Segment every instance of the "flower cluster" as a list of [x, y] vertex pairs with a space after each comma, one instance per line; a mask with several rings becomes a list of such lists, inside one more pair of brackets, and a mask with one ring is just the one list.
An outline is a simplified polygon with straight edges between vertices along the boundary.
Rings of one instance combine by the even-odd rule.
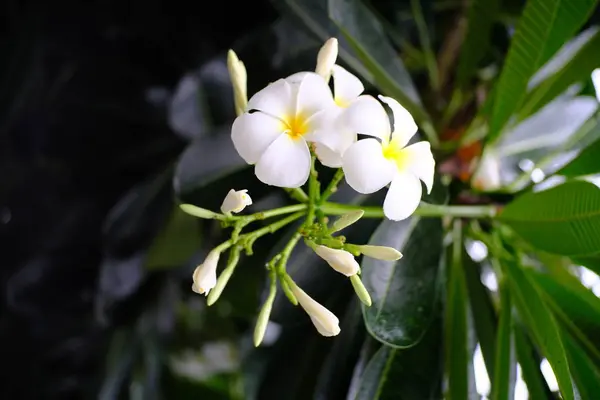
[[[181, 205], [183, 210], [197, 217], [220, 220], [224, 227], [233, 226], [232, 237], [209, 252], [204, 262], [194, 270], [192, 290], [207, 297], [209, 306], [218, 299], [237, 265], [242, 249], [251, 256], [253, 243], [258, 239], [304, 217], [304, 222], [281, 252], [266, 264], [271, 282], [267, 298], [259, 314], [255, 330], [255, 345], [260, 344], [265, 332], [277, 289], [277, 282], [290, 301], [304, 309], [321, 335], [336, 336], [340, 331], [338, 318], [303, 291], [286, 272], [286, 263], [300, 239], [332, 268], [349, 279], [359, 299], [367, 306], [371, 306], [371, 299], [360, 278], [360, 267], [355, 257], [361, 255], [389, 261], [398, 260], [402, 255], [397, 249], [372, 245], [349, 244], [338, 232], [359, 220], [365, 213], [360, 209], [326, 202], [344, 176], [350, 187], [362, 194], [373, 193], [389, 185], [383, 206], [383, 215], [392, 220], [406, 219], [418, 208], [422, 194], [421, 180], [429, 193], [432, 189], [435, 164], [428, 141], [408, 145], [418, 128], [410, 113], [391, 97], [364, 95], [365, 88], [358, 78], [336, 63], [338, 48], [337, 39], [331, 38], [319, 51], [315, 72], [305, 71], [277, 80], [247, 99], [246, 88], [247, 75], [244, 65], [231, 50], [228, 56], [228, 67], [232, 81], [237, 117], [232, 126], [231, 137], [236, 150], [247, 163], [253, 165], [256, 177], [265, 184], [285, 188], [299, 204], [242, 216], [237, 214], [253, 203], [246, 190], [231, 190], [223, 202], [220, 214], [188, 204]], [[315, 165], [317, 159], [324, 167], [337, 168], [336, 174], [325, 190], [321, 193]], [[242, 234], [242, 230], [250, 223], [287, 214], [286, 217], [257, 230]], [[217, 269], [220, 257], [224, 251], [230, 251], [227, 264], [217, 279]], [[342, 215], [330, 225], [327, 215]], [[393, 119], [392, 123], [384, 106], [390, 108]], [[308, 194], [300, 188], [308, 182]], [[369, 136], [359, 140], [359, 134]]]

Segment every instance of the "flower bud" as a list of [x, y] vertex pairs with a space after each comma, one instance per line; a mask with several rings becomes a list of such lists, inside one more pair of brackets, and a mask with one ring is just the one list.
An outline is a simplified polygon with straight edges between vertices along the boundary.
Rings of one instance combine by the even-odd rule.
[[240, 61], [236, 54], [233, 50], [228, 50], [227, 65], [228, 69], [234, 92], [234, 100], [236, 112], [238, 116], [244, 113], [248, 102], [247, 93], [247, 72], [244, 63]]
[[288, 283], [294, 295], [301, 306], [309, 316], [312, 322], [320, 334], [327, 337], [338, 335], [340, 333], [339, 320], [333, 313], [310, 297], [291, 280]]
[[325, 260], [333, 269], [347, 276], [351, 276], [356, 274], [359, 272], [360, 268], [353, 255], [344, 250], [338, 249], [334, 249], [321, 245], [315, 245], [313, 249], [315, 253]]
[[483, 191], [494, 191], [501, 187], [500, 163], [497, 155], [490, 151], [488, 151], [483, 154], [476, 171], [472, 178], [472, 184], [475, 189]]
[[330, 38], [324, 44], [319, 51], [317, 58], [317, 63], [316, 67], [315, 72], [321, 76], [327, 81], [329, 81], [332, 71], [334, 65], [336, 61], [338, 54], [338, 42], [336, 38]]
[[203, 263], [196, 268], [193, 274], [193, 282], [192, 289], [195, 293], [208, 295], [211, 289], [215, 287], [217, 280], [216, 271], [220, 255], [220, 252], [212, 250], [207, 256]]
[[225, 214], [230, 214], [231, 212], [238, 213], [242, 211], [245, 207], [252, 204], [252, 200], [248, 194], [247, 195], [247, 190], [234, 191], [236, 190], [231, 189], [226, 196], [221, 206], [221, 212]]
[[359, 220], [364, 214], [364, 210], [356, 210], [343, 215], [334, 222], [332, 226], [331, 233], [337, 232], [353, 224]]
[[354, 275], [350, 277], [350, 279], [353, 287], [357, 296], [361, 301], [364, 304], [368, 307], [372, 306], [372, 301], [370, 296], [361, 279], [358, 275]]
[[186, 213], [193, 216], [200, 218], [207, 219], [217, 219], [222, 216], [212, 211], [189, 204], [180, 204], [180, 209]]
[[360, 252], [364, 255], [373, 258], [381, 260], [392, 261], [396, 261], [402, 257], [402, 253], [392, 247], [371, 245], [360, 245], [358, 247]]
[[253, 340], [255, 347], [258, 347], [261, 343], [264, 337], [269, 321], [270, 316], [275, 298], [276, 292], [275, 290], [271, 290], [258, 316], [253, 336]]
[[600, 68], [596, 68], [598, 69], [593, 70], [592, 74], [591, 74], [593, 85], [595, 89], [596, 96], [599, 102], [600, 102]]

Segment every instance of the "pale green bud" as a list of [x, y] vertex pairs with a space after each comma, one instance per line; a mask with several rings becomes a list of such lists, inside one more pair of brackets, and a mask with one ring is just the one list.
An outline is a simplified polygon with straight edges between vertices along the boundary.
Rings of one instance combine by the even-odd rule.
[[206, 219], [220, 219], [224, 217], [222, 215], [206, 209], [189, 204], [180, 204], [179, 206], [181, 210], [188, 214], [199, 218]]
[[358, 275], [354, 275], [350, 277], [350, 279], [353, 287], [357, 296], [361, 301], [364, 304], [369, 308], [372, 304], [371, 298], [361, 279]]
[[357, 246], [360, 252], [364, 255], [372, 258], [389, 261], [396, 261], [402, 257], [402, 253], [392, 247], [371, 245], [361, 245]]
[[258, 316], [257, 321], [255, 327], [253, 338], [255, 347], [258, 347], [261, 343], [264, 337], [268, 324], [273, 305], [275, 298], [276, 292], [275, 290], [271, 290]]
[[230, 49], [228, 52], [227, 63], [228, 69], [234, 92], [234, 101], [237, 115], [243, 114], [247, 106], [248, 101], [247, 94], [247, 74], [245, 66], [243, 62], [239, 60], [239, 59], [234, 51]]
[[331, 231], [332, 233], [337, 232], [353, 224], [359, 220], [364, 214], [364, 210], [356, 210], [343, 215], [336, 220], [332, 225]]
[[240, 248], [234, 247], [231, 251], [227, 266], [220, 274], [213, 289], [208, 296], [207, 305], [210, 306], [216, 302], [222, 293], [224, 289], [232, 275], [239, 260], [240, 256]]

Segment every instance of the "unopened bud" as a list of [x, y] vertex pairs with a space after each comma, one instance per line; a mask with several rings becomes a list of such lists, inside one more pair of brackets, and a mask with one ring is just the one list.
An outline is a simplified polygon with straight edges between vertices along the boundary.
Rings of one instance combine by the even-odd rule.
[[220, 252], [212, 250], [207, 256], [203, 263], [196, 268], [193, 274], [193, 282], [192, 289], [194, 292], [208, 296], [209, 292], [215, 287], [217, 279], [216, 276], [216, 270], [220, 256]]
[[247, 93], [247, 72], [244, 63], [240, 61], [236, 54], [233, 50], [228, 50], [227, 65], [228, 69], [234, 92], [234, 100], [236, 112], [238, 116], [244, 113], [248, 102]]
[[340, 333], [339, 320], [333, 313], [310, 297], [292, 281], [290, 280], [289, 284], [292, 291], [301, 306], [309, 316], [312, 322], [320, 334], [327, 337], [338, 335]]
[[[258, 316], [254, 332], [253, 339], [255, 347], [258, 347], [261, 343], [264, 337], [269, 321], [270, 316], [275, 298], [276, 290], [271, 290]], [[275, 288], [275, 286], [272, 287]]]
[[248, 190], [241, 190], [237, 191], [233, 189], [231, 189], [226, 196], [221, 206], [221, 212], [225, 214], [236, 213], [240, 212], [247, 206], [252, 204], [252, 198], [247, 194]]
[[317, 58], [317, 63], [316, 67], [315, 72], [321, 76], [327, 81], [330, 79], [332, 72], [333, 67], [336, 61], [338, 54], [338, 42], [336, 38], [330, 38], [324, 44], [319, 51]]
[[239, 261], [240, 255], [240, 248], [236, 246], [231, 250], [229, 259], [226, 267], [221, 273], [215, 284], [213, 289], [208, 296], [207, 305], [210, 306], [216, 302], [222, 293], [224, 289], [232, 275]]
[[317, 255], [324, 259], [333, 269], [347, 276], [351, 276], [357, 274], [360, 270], [358, 263], [352, 254], [344, 250], [338, 249], [334, 249], [321, 245], [316, 245], [313, 249]]
[[179, 206], [181, 210], [188, 214], [199, 218], [206, 219], [216, 219], [223, 218], [223, 216], [219, 214], [209, 210], [189, 204], [180, 204]]
[[364, 214], [364, 210], [356, 210], [343, 215], [336, 220], [332, 225], [331, 233], [337, 232], [353, 224], [359, 220]]
[[475, 189], [482, 191], [493, 191], [499, 189], [501, 185], [500, 166], [500, 162], [497, 155], [493, 151], [488, 151], [483, 154], [476, 171], [472, 178], [472, 184]]
[[360, 245], [358, 247], [360, 252], [364, 255], [372, 258], [389, 261], [396, 261], [402, 257], [402, 253], [392, 247], [371, 245]]
[[370, 296], [361, 279], [359, 275], [354, 275], [350, 277], [350, 279], [353, 287], [357, 296], [361, 301], [364, 304], [368, 307], [372, 306], [372, 301]]

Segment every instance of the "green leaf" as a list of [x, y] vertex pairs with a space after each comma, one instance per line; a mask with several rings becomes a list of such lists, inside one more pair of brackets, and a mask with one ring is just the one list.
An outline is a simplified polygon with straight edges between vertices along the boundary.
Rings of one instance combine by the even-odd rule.
[[568, 355], [572, 374], [582, 399], [594, 399], [600, 392], [600, 372], [595, 364], [591, 360], [586, 353], [572, 336], [565, 332], [563, 334], [564, 340]]
[[441, 322], [437, 319], [420, 343], [416, 346], [409, 349], [394, 349], [384, 345], [379, 350], [370, 360], [360, 379], [354, 400], [436, 400], [443, 397], [440, 392], [443, 374], [441, 340]]
[[474, 325], [477, 335], [488, 374], [492, 377], [495, 376], [495, 365], [494, 365], [497, 329], [498, 322], [496, 312], [488, 290], [481, 281], [481, 276], [480, 265], [471, 260], [466, 251], [463, 255], [463, 262], [471, 309], [474, 321]]
[[500, 287], [500, 312], [498, 334], [496, 343], [495, 364], [495, 373], [493, 377], [491, 400], [512, 399], [514, 392], [514, 383], [516, 375], [516, 365], [514, 361], [514, 353], [512, 343], [512, 306], [510, 292], [505, 282], [501, 282]]
[[596, 273], [600, 275], [600, 255], [596, 254], [597, 255], [584, 256], [576, 257], [572, 257], [572, 261], [576, 264], [581, 265]]
[[371, 307], [363, 307], [363, 313], [368, 331], [379, 341], [393, 347], [403, 348], [415, 345], [421, 338], [431, 322], [438, 293], [438, 280], [440, 261], [443, 249], [442, 242], [442, 228], [440, 219], [421, 219], [414, 217], [407, 220], [396, 222], [386, 220], [381, 223], [370, 239], [369, 244], [393, 247], [403, 253], [403, 257], [397, 261], [385, 261], [365, 257], [362, 262], [362, 279], [374, 302]]
[[389, 42], [381, 24], [366, 6], [358, 0], [329, 0], [329, 16], [336, 24], [358, 57], [372, 74], [378, 87], [385, 95], [395, 98], [410, 112], [431, 141], [435, 143], [437, 139], [429, 116], [423, 108], [417, 91], [409, 75], [396, 52]]
[[453, 232], [453, 243], [449, 259], [448, 284], [446, 306], [445, 333], [446, 347], [446, 371], [448, 378], [448, 398], [457, 400], [468, 399], [469, 388], [468, 373], [470, 353], [468, 347], [467, 292], [462, 259], [462, 250], [463, 244], [460, 220], [455, 220]]
[[554, 398], [546, 383], [545, 379], [542, 374], [540, 368], [540, 360], [539, 356], [535, 351], [529, 339], [523, 331], [522, 327], [513, 324], [513, 331], [515, 343], [515, 347], [518, 361], [521, 368], [522, 376], [527, 386], [530, 399], [543, 399]]
[[558, 325], [549, 311], [536, 287], [531, 282], [522, 268], [510, 260], [503, 260], [502, 266], [508, 280], [515, 304], [521, 318], [528, 328], [537, 344], [549, 362], [557, 379], [562, 396], [566, 400], [573, 400], [574, 397], [568, 362]]
[[200, 243], [200, 233], [197, 219], [185, 213], [177, 206], [175, 206], [171, 215], [164, 228], [154, 240], [148, 252], [145, 265], [147, 269], [167, 268], [182, 265], [199, 249]]
[[[558, 175], [562, 175], [568, 177], [576, 177], [590, 175], [600, 173], [600, 159], [597, 154], [600, 154], [600, 139], [599, 139], [586, 148], [573, 160], [555, 173]], [[600, 131], [600, 124], [597, 124], [596, 130]]]
[[467, 31], [466, 36], [462, 45], [458, 66], [457, 77], [459, 84], [464, 85], [472, 78], [478, 67], [479, 63], [488, 51], [491, 37], [491, 31], [497, 14], [499, 9], [500, 0], [472, 0], [467, 15]]
[[[580, 50], [557, 72], [534, 88], [531, 92], [526, 95], [523, 105], [519, 111], [519, 119], [523, 119], [535, 113], [569, 88], [572, 84], [588, 80], [592, 71], [600, 65], [600, 30], [594, 27], [595, 31]], [[580, 35], [589, 35], [589, 32], [585, 32]]]
[[600, 189], [592, 183], [581, 181], [575, 181], [563, 184], [541, 192], [530, 192], [526, 193], [507, 205], [500, 215], [499, 220], [513, 228], [521, 237], [536, 247], [550, 253], [565, 255], [589, 255], [600, 251]]
[[584, 24], [596, 5], [597, 0], [581, 0], [575, 3], [571, 0], [528, 0], [515, 32], [498, 83], [490, 125], [489, 141], [497, 139], [505, 125], [514, 112], [521, 106], [530, 79], [537, 70], [544, 65], [559, 48]]

